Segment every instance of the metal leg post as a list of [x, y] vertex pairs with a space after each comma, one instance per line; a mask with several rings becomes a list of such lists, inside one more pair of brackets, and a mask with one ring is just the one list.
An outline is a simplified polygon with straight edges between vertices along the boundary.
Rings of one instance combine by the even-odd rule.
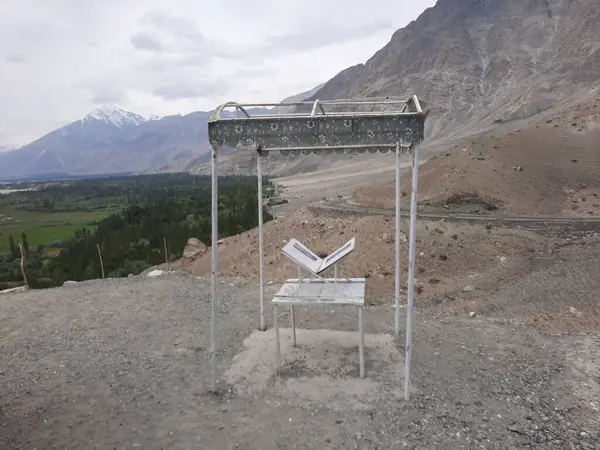
[[212, 242], [211, 247], [212, 257], [211, 284], [211, 344], [210, 348], [211, 366], [211, 391], [216, 392], [216, 311], [217, 293], [218, 259], [218, 191], [217, 158], [217, 149], [213, 149], [213, 153], [211, 169], [212, 173], [212, 201], [211, 210]]
[[365, 377], [364, 360], [364, 320], [363, 307], [359, 307], [359, 333], [360, 337], [359, 348], [360, 372], [360, 377], [363, 378]]
[[395, 287], [395, 335], [399, 335], [400, 325], [400, 237], [401, 219], [400, 215], [401, 203], [401, 167], [400, 163], [401, 159], [401, 147], [400, 143], [397, 143], [396, 150], [396, 172], [395, 199], [396, 203], [395, 208]]
[[410, 397], [410, 377], [412, 349], [412, 321], [414, 297], [415, 261], [416, 231], [417, 209], [418, 180], [419, 160], [419, 146], [415, 145], [413, 153], [412, 184], [411, 203], [410, 224], [409, 261], [408, 290], [407, 321], [405, 359], [404, 398], [408, 401]]
[[293, 338], [293, 344], [294, 348], [297, 344], [296, 339], [295, 316], [294, 305], [291, 305], [290, 308], [291, 323]]
[[257, 197], [258, 195], [258, 222], [259, 244], [259, 281], [260, 313], [260, 330], [263, 331], [266, 329], [264, 314], [264, 254], [263, 231], [263, 197], [262, 192], [263, 188], [262, 181], [262, 173], [260, 148], [257, 152], [257, 168], [258, 190]]
[[281, 363], [280, 342], [279, 331], [278, 310], [278, 306], [274, 305], [273, 309], [274, 313], [274, 320], [275, 336], [276, 354], [277, 374], [280, 374]]

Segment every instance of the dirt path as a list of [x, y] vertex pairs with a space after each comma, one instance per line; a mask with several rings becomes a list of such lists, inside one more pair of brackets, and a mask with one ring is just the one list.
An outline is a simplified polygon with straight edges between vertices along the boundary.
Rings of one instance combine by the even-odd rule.
[[[220, 396], [209, 395], [209, 282], [185, 275], [167, 274], [154, 279], [146, 277], [89, 282], [43, 291], [33, 291], [0, 297], [0, 415], [0, 449], [115, 449], [136, 448], [161, 449], [395, 449], [466, 448], [507, 449], [519, 448], [594, 449], [599, 442], [595, 394], [597, 390], [597, 335], [551, 336], [484, 318], [473, 319], [418, 313], [415, 320], [413, 400], [407, 404], [400, 397], [403, 343], [389, 336], [394, 316], [389, 306], [369, 307], [366, 313], [367, 350], [367, 379], [356, 379], [357, 349], [348, 344], [337, 348], [334, 340], [326, 340], [334, 357], [320, 356], [314, 337], [333, 329], [352, 337], [356, 327], [355, 311], [299, 310], [297, 318], [304, 339], [298, 349], [288, 353], [283, 378], [274, 377], [274, 356], [268, 333], [257, 332], [257, 286], [242, 280], [224, 279], [218, 294]], [[260, 360], [250, 365], [248, 355]]]
[[[284, 195], [290, 202], [289, 204], [279, 205], [273, 209], [278, 216], [294, 210], [300, 206], [316, 202], [324, 198], [338, 199], [340, 197], [350, 197], [356, 189], [357, 184], [361, 185], [384, 181], [393, 181], [395, 176], [394, 166], [395, 162], [395, 155], [391, 154], [379, 155], [369, 159], [363, 159], [359, 162], [350, 162], [331, 168], [276, 179], [273, 181], [284, 188]], [[408, 169], [409, 161], [407, 156], [403, 165], [405, 173]]]

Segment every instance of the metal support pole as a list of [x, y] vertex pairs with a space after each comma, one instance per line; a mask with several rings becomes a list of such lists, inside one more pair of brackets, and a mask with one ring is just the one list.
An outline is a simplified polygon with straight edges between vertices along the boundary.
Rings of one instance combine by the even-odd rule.
[[211, 296], [211, 344], [210, 348], [211, 366], [211, 391], [216, 393], [216, 311], [217, 293], [218, 259], [218, 186], [217, 163], [217, 149], [213, 150], [211, 169], [212, 169], [212, 202], [211, 207], [212, 245]]
[[401, 210], [401, 167], [400, 163], [401, 157], [401, 148], [400, 143], [397, 143], [396, 150], [396, 172], [395, 176], [396, 180], [395, 193], [395, 199], [396, 203], [395, 208], [395, 287], [395, 336], [399, 335], [400, 327], [400, 246], [400, 238], [401, 218], [400, 214]]
[[275, 341], [276, 349], [276, 357], [277, 373], [280, 374], [281, 368], [281, 354], [280, 347], [279, 324], [279, 316], [278, 318], [279, 313], [278, 306], [274, 304], [273, 308], [274, 314]]
[[359, 335], [360, 340], [359, 345], [359, 362], [360, 366], [359, 370], [361, 379], [365, 377], [364, 360], [364, 319], [363, 308], [362, 306], [358, 308], [359, 310]]
[[262, 331], [266, 330], [264, 314], [264, 256], [263, 233], [263, 195], [261, 153], [260, 146], [257, 150], [257, 161], [258, 195], [258, 218], [259, 250], [259, 280], [260, 314], [260, 330]]
[[414, 146], [413, 155], [412, 180], [411, 206], [410, 217], [409, 260], [408, 291], [407, 320], [405, 356], [405, 369], [404, 392], [405, 401], [410, 399], [410, 377], [412, 346], [412, 321], [414, 297], [415, 261], [416, 231], [417, 209], [418, 180], [419, 160], [419, 147], [418, 144]]
[[339, 276], [339, 263], [336, 263], [334, 266], [334, 284], [337, 284], [337, 280]]
[[296, 347], [297, 345], [296, 335], [295, 318], [295, 312], [294, 305], [291, 305], [290, 308], [291, 323], [293, 338], [293, 346]]

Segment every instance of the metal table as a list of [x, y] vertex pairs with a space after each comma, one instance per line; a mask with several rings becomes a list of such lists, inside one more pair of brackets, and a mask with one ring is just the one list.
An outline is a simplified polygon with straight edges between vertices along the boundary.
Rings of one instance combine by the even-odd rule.
[[294, 305], [311, 306], [350, 306], [358, 308], [360, 377], [364, 379], [364, 324], [363, 315], [365, 292], [365, 278], [345, 278], [303, 279], [288, 279], [275, 295], [271, 302], [274, 313], [274, 321], [276, 348], [277, 372], [280, 373], [281, 367], [281, 355], [279, 333], [278, 306], [290, 306], [290, 311], [293, 340], [293, 345], [296, 346], [296, 339]]

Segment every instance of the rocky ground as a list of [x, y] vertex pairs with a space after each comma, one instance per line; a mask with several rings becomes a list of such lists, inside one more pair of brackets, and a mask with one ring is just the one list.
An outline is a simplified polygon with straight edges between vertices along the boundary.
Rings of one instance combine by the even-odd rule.
[[[145, 275], [117, 280], [93, 281], [47, 290], [1, 296], [0, 448], [7, 449], [93, 448], [208, 449], [388, 449], [392, 448], [439, 449], [590, 449], [599, 448], [598, 334], [580, 333], [565, 336], [551, 335], [481, 315], [474, 318], [420, 310], [415, 315], [413, 398], [407, 404], [400, 396], [402, 361], [386, 361], [391, 371], [370, 370], [377, 364], [366, 340], [367, 379], [356, 381], [355, 373], [341, 373], [331, 366], [316, 374], [315, 369], [288, 361], [282, 378], [275, 377], [271, 349], [259, 356], [270, 369], [253, 389], [242, 389], [245, 383], [231, 384], [230, 374], [258, 332], [257, 284], [232, 278], [220, 281], [218, 310], [218, 395], [209, 394], [209, 281], [187, 275], [167, 273], [152, 279]], [[326, 309], [298, 311], [298, 326], [304, 330], [355, 331], [355, 319], [353, 311]], [[377, 336], [388, 336], [394, 323], [390, 305], [370, 306], [365, 313], [367, 334]], [[359, 390], [338, 393], [335, 401], [329, 401], [326, 386], [359, 382], [376, 383], [377, 388], [366, 395]], [[389, 338], [395, 355], [403, 355], [403, 330], [399, 339]], [[321, 390], [311, 387], [311, 379], [326, 376], [332, 381]], [[357, 365], [356, 349], [350, 350], [346, 364]]]

